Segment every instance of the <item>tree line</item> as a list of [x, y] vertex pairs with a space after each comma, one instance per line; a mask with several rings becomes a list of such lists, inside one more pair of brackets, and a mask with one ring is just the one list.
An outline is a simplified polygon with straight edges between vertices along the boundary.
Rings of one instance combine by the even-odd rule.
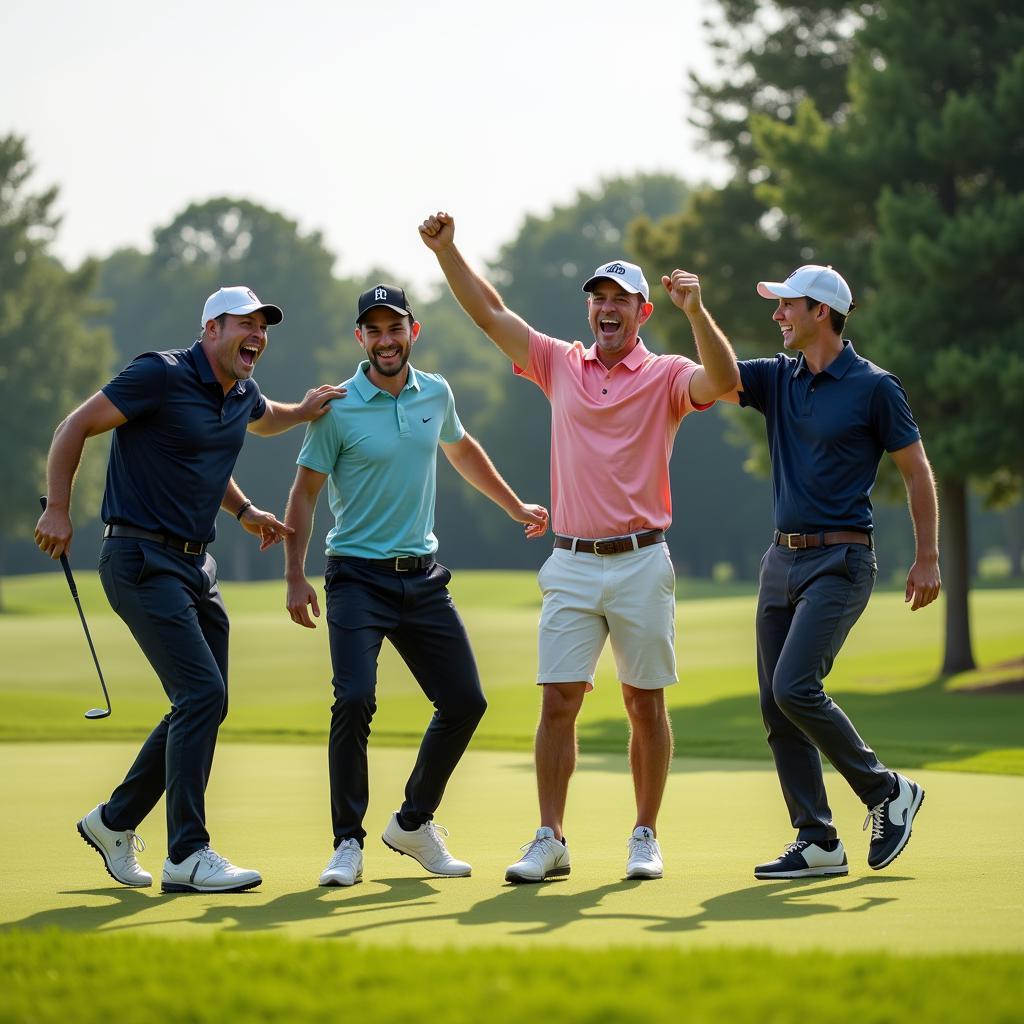
[[[1019, 399], [1024, 381], [1024, 285], [1017, 270], [1024, 248], [1024, 17], [989, 0], [946, 6], [927, 0], [840, 4], [720, 0], [708, 28], [718, 62], [716, 74], [689, 82], [694, 124], [733, 171], [723, 187], [702, 186], [665, 173], [611, 180], [542, 216], [529, 216], [487, 268], [509, 306], [546, 334], [588, 340], [580, 283], [598, 263], [619, 254], [637, 260], [654, 279], [677, 265], [701, 274], [705, 301], [743, 357], [774, 353], [780, 346], [768, 306], [752, 289], [758, 279], [780, 279], [801, 262], [831, 262], [852, 282], [860, 308], [847, 327], [860, 353], [897, 373], [906, 385], [940, 484], [946, 617], [945, 671], [972, 664], [967, 597], [975, 551], [1004, 545], [1016, 574], [1021, 567], [1024, 412]], [[2, 547], [31, 533], [50, 434], [60, 418], [139, 351], [185, 346], [197, 335], [201, 299], [221, 284], [245, 283], [287, 310], [256, 373], [266, 393], [286, 401], [315, 383], [345, 379], [360, 357], [352, 333], [357, 292], [381, 279], [403, 284], [401, 268], [376, 268], [357, 280], [335, 275], [336, 258], [317, 231], [304, 233], [286, 216], [244, 199], [221, 196], [192, 204], [155, 231], [150, 251], [127, 249], [70, 270], [53, 257], [55, 188], [35, 190], [27, 141], [0, 137], [0, 406], [10, 442], [1, 454], [7, 500], [0, 508], [0, 571], [37, 569], [25, 543]], [[681, 572], [752, 578], [771, 526], [765, 448], [760, 418], [716, 409], [684, 421], [673, 458], [674, 554]], [[411, 297], [424, 328], [413, 361], [450, 379], [462, 419], [525, 499], [547, 501], [549, 411], [538, 389], [517, 380], [443, 289]], [[528, 567], [543, 556], [442, 466], [439, 472], [438, 527], [442, 556], [455, 566]], [[282, 509], [300, 439], [288, 435], [245, 446], [237, 469], [240, 482], [266, 507]], [[100, 528], [87, 519], [97, 508], [104, 451], [96, 444], [76, 483], [76, 557], [91, 557]], [[261, 556], [225, 522], [216, 551], [226, 577], [257, 578], [280, 573], [279, 555]], [[882, 572], [904, 570], [913, 549], [906, 511], [877, 502]], [[686, 322], [662, 302], [644, 333], [652, 349], [694, 353]], [[876, 494], [897, 495], [896, 476], [882, 474]]]

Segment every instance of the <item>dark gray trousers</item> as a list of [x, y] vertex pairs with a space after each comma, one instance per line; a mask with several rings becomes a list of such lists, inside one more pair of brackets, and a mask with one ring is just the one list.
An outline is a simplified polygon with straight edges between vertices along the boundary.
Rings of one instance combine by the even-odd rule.
[[875, 554], [867, 545], [839, 545], [799, 551], [773, 544], [762, 559], [756, 626], [761, 711], [787, 807], [800, 840], [829, 840], [837, 837], [824, 786], [820, 750], [868, 807], [883, 800], [891, 788], [892, 776], [864, 742], [842, 709], [824, 692], [823, 683], [840, 648], [868, 602], [877, 570]]
[[355, 837], [361, 846], [366, 833], [362, 823], [369, 803], [367, 745], [376, 705], [377, 661], [383, 640], [388, 637], [435, 709], [424, 735], [400, 811], [404, 821], [415, 828], [430, 820], [440, 803], [447, 784], [487, 707], [466, 630], [447, 590], [451, 572], [437, 562], [429, 569], [401, 572], [331, 556], [326, 571], [326, 604], [334, 689], [328, 752], [334, 848], [343, 840]]
[[228, 618], [216, 583], [216, 564], [211, 556], [185, 555], [151, 542], [124, 538], [105, 539], [99, 562], [100, 577], [112, 608], [125, 622], [159, 678], [172, 707], [148, 737], [123, 782], [113, 792], [103, 811], [108, 826], [116, 830], [136, 829], [166, 792], [168, 855], [176, 864], [210, 842], [205, 823], [205, 797], [219, 726], [227, 714]]

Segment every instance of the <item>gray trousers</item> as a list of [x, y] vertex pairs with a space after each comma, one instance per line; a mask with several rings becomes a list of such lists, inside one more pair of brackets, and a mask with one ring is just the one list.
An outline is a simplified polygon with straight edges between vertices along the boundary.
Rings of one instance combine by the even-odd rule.
[[176, 864], [210, 842], [205, 823], [205, 792], [211, 769], [218, 729], [227, 712], [228, 618], [216, 583], [216, 564], [211, 556], [185, 555], [151, 542], [124, 538], [105, 539], [99, 562], [100, 577], [111, 607], [123, 619], [159, 678], [172, 707], [148, 737], [123, 782], [113, 792], [103, 811], [108, 826], [116, 830], [136, 829], [166, 792], [168, 855]]
[[837, 837], [824, 787], [820, 750], [868, 807], [887, 797], [893, 777], [864, 742], [842, 709], [825, 692], [822, 685], [840, 648], [869, 600], [878, 566], [872, 549], [862, 545], [842, 545], [796, 550], [773, 544], [762, 559], [756, 623], [758, 672], [762, 715], [783, 793], [798, 838], [807, 841], [827, 840]]

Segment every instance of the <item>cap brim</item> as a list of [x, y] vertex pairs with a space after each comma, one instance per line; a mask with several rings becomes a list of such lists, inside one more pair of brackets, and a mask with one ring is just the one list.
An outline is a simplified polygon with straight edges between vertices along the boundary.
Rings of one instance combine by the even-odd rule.
[[413, 316], [411, 309], [407, 309], [391, 304], [381, 302], [368, 306], [358, 314], [356, 321], [357, 324], [361, 323], [362, 318], [371, 310], [377, 308], [385, 308], [390, 309], [400, 314], [404, 315]]
[[271, 304], [250, 303], [245, 305], [226, 310], [225, 312], [231, 315], [242, 316], [250, 314], [254, 312], [263, 312], [265, 316], [268, 326], [280, 324], [283, 320], [283, 312], [278, 306]]
[[619, 286], [625, 291], [631, 294], [643, 294], [642, 289], [633, 287], [625, 281], [619, 278], [606, 275], [595, 275], [587, 280], [582, 287], [583, 292], [591, 292], [598, 281], [605, 280], [611, 281]]
[[757, 284], [756, 288], [757, 292], [761, 297], [768, 298], [794, 298], [801, 297], [805, 294], [797, 290], [780, 282], [766, 282], [762, 281]]

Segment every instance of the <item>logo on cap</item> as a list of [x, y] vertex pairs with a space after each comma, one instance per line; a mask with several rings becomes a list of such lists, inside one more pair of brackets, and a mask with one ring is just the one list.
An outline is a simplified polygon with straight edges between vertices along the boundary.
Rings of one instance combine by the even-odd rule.
[[250, 289], [246, 289], [247, 293], [251, 299], [255, 302], [259, 303], [259, 300], [255, 293]]
[[388, 297], [387, 289], [383, 287], [377, 287], [374, 292], [374, 301], [385, 301]]
[[605, 268], [605, 272], [623, 275], [627, 272], [625, 267], [616, 262], [609, 265]]

